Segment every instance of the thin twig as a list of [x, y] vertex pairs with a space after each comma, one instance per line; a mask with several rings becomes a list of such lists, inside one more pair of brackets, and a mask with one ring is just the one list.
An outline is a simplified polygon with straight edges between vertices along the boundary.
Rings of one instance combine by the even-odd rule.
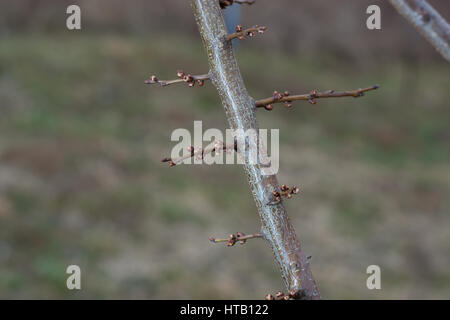
[[245, 244], [247, 240], [251, 239], [260, 238], [264, 238], [264, 235], [260, 233], [257, 233], [246, 235], [244, 233], [238, 232], [236, 234], [232, 234], [228, 237], [230, 238], [218, 239], [213, 237], [209, 237], [209, 240], [214, 243], [217, 243], [226, 242], [227, 246], [234, 246], [238, 241], [241, 245]]
[[267, 98], [255, 101], [255, 106], [258, 108], [264, 107], [265, 109], [269, 111], [273, 109], [273, 104], [278, 103], [284, 103], [288, 108], [291, 107], [291, 101], [297, 101], [302, 100], [307, 101], [312, 104], [316, 104], [317, 103], [316, 99], [321, 98], [353, 97], [357, 98], [363, 96], [365, 92], [376, 90], [380, 86], [376, 85], [367, 88], [350, 91], [344, 91], [338, 92], [333, 90], [329, 90], [324, 92], [319, 92], [316, 90], [311, 91], [309, 94], [292, 95], [288, 92], [280, 93], [275, 91], [272, 97]]
[[196, 82], [199, 86], [203, 86], [205, 81], [210, 79], [210, 75], [209, 74], [197, 75], [186, 74], [184, 71], [180, 70], [177, 71], [177, 77], [179, 78], [172, 80], [159, 80], [156, 75], [151, 75], [150, 78], [144, 81], [145, 84], [159, 84], [162, 86], [166, 86], [179, 83], [186, 83], [191, 87], [195, 86]]
[[262, 34], [263, 33], [267, 30], [267, 26], [259, 26], [257, 25], [253, 27], [244, 30], [241, 25], [237, 25], [239, 26], [236, 26], [236, 32], [232, 34], [227, 35], [226, 40], [229, 41], [233, 40], [233, 39], [237, 38], [240, 40], [244, 40], [246, 36], [250, 37], [254, 37], [256, 33]]
[[187, 148], [189, 153], [183, 156], [176, 158], [163, 158], [160, 162], [168, 162], [170, 167], [176, 166], [176, 165], [181, 163], [185, 160], [193, 157], [197, 157], [203, 160], [205, 155], [215, 152], [217, 153], [221, 151], [229, 152], [233, 151], [237, 151], [237, 143], [236, 139], [234, 144], [225, 144], [221, 141], [217, 141], [214, 145], [203, 148], [198, 148], [196, 149], [192, 146]]
[[450, 27], [446, 20], [429, 4], [424, 0], [412, 0], [408, 1], [402, 0], [390, 0], [391, 3], [403, 17], [407, 19], [432, 45], [447, 61], [450, 61]]

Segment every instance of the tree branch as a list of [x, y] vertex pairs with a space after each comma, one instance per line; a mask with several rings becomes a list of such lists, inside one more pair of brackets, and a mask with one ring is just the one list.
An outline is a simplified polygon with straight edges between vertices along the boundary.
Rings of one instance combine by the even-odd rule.
[[238, 25], [237, 27], [236, 25], [236, 32], [232, 34], [229, 34], [226, 38], [227, 41], [230, 41], [236, 38], [240, 40], [244, 40], [246, 36], [250, 37], [254, 37], [256, 32], [260, 34], [263, 34], [267, 29], [267, 27], [263, 26], [259, 26], [257, 25], [253, 27], [243, 30], [242, 26]]
[[316, 99], [321, 98], [353, 97], [357, 98], [363, 96], [365, 92], [376, 90], [380, 86], [376, 85], [367, 88], [350, 91], [345, 91], [337, 92], [333, 90], [329, 90], [324, 92], [319, 92], [316, 90], [311, 91], [309, 94], [292, 95], [288, 92], [280, 93], [277, 91], [275, 91], [272, 97], [267, 98], [255, 101], [255, 106], [258, 108], [264, 107], [267, 110], [272, 110], [273, 108], [272, 104], [277, 103], [285, 103], [288, 108], [291, 107], [291, 101], [297, 101], [302, 100], [307, 101], [312, 104], [316, 104]]
[[220, 239], [212, 237], [209, 237], [209, 240], [214, 243], [218, 243], [225, 242], [227, 246], [233, 246], [238, 242], [241, 244], [245, 244], [247, 240], [251, 239], [260, 238], [264, 238], [264, 235], [261, 233], [256, 233], [248, 235], [245, 235], [245, 234], [241, 232], [237, 232], [236, 234], [232, 234], [228, 237], [230, 238]]
[[186, 74], [184, 71], [178, 69], [177, 74], [178, 79], [170, 80], [159, 80], [156, 75], [152, 75], [149, 77], [151, 78], [144, 81], [145, 84], [159, 84], [162, 86], [166, 86], [174, 84], [183, 83], [187, 83], [189, 87], [194, 87], [196, 83], [200, 86], [204, 86], [204, 81], [209, 80], [210, 78], [209, 74], [197, 75]]
[[389, 0], [393, 6], [397, 9], [399, 13], [411, 23], [431, 44], [447, 61], [450, 61], [450, 27], [446, 20], [430, 5], [424, 0]]
[[188, 147], [188, 151], [190, 153], [180, 157], [176, 158], [163, 158], [160, 162], [168, 162], [171, 167], [175, 166], [181, 163], [185, 160], [193, 157], [197, 157], [203, 159], [205, 155], [210, 154], [214, 152], [227, 151], [225, 152], [237, 151], [237, 141], [235, 140], [234, 144], [225, 144], [220, 141], [216, 141], [214, 145], [203, 148], [198, 148], [197, 150], [192, 146]]
[[[320, 295], [311, 271], [309, 261], [303, 252], [282, 201], [271, 207], [268, 203], [279, 186], [275, 175], [264, 175], [260, 164], [253, 164], [248, 157], [244, 157], [244, 167], [258, 211], [262, 225], [262, 233], [272, 249], [288, 291], [292, 289], [306, 299], [319, 299]], [[190, 0], [202, 40], [207, 52], [211, 73], [211, 79], [217, 89], [225, 110], [226, 116], [231, 129], [241, 129], [245, 131], [249, 129], [255, 129], [258, 133], [258, 127], [256, 119], [254, 102], [247, 92], [236, 60], [233, 51], [231, 41], [226, 41], [227, 34], [225, 25], [219, 5], [218, 0]]]

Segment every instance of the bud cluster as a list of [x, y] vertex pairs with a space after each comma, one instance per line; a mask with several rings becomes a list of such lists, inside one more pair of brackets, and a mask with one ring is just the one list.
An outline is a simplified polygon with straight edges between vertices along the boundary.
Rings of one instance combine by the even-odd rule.
[[274, 201], [275, 204], [281, 202], [282, 197], [288, 199], [292, 198], [292, 195], [297, 194], [299, 193], [300, 189], [296, 186], [294, 185], [291, 189], [290, 187], [283, 184], [280, 188], [280, 191], [273, 191], [273, 195]]
[[282, 291], [278, 291], [274, 297], [272, 294], [268, 294], [265, 296], [265, 300], [292, 300], [290, 299], [296, 300], [300, 298], [301, 296], [300, 292], [295, 290], [296, 289], [291, 289], [288, 294], [285, 295]]

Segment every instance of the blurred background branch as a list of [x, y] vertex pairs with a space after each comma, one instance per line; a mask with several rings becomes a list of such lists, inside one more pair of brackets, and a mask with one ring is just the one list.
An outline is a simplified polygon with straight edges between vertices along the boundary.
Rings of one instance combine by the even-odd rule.
[[450, 27], [446, 20], [431, 6], [424, 0], [390, 0], [393, 6], [398, 10], [400, 14], [408, 20], [430, 43], [446, 60], [450, 62]]

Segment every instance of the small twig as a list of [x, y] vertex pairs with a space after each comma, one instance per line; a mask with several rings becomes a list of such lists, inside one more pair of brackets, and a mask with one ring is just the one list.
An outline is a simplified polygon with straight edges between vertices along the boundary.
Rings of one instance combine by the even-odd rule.
[[219, 0], [220, 7], [223, 9], [224, 9], [228, 6], [230, 6], [234, 3], [243, 4], [251, 5], [255, 3], [256, 0]]
[[214, 152], [218, 153], [222, 150], [226, 152], [237, 151], [237, 141], [235, 140], [234, 144], [225, 144], [221, 141], [217, 141], [212, 147], [200, 148], [195, 149], [192, 145], [186, 149], [191, 153], [177, 158], [171, 159], [173, 158], [163, 158], [160, 162], [168, 162], [171, 167], [175, 166], [183, 162], [183, 161], [192, 157], [196, 157], [200, 159], [203, 159], [205, 155]]
[[226, 40], [229, 41], [233, 40], [233, 39], [237, 38], [240, 40], [244, 40], [246, 36], [250, 37], [254, 37], [256, 33], [262, 34], [263, 33], [267, 30], [267, 26], [259, 26], [257, 25], [251, 28], [250, 28], [243, 30], [242, 26], [238, 25], [237, 27], [236, 25], [236, 32], [232, 34], [227, 35]]
[[296, 185], [295, 187], [295, 185], [291, 188], [285, 185], [281, 185], [280, 190], [281, 191], [273, 191], [273, 196], [274, 200], [268, 203], [267, 205], [273, 205], [277, 204], [281, 202], [282, 197], [288, 199], [292, 198], [292, 195], [298, 194], [300, 190]]
[[162, 86], [166, 86], [179, 83], [187, 83], [189, 87], [194, 87], [196, 83], [200, 86], [203, 86], [205, 81], [210, 79], [210, 75], [209, 74], [197, 75], [186, 74], [183, 70], [179, 70], [178, 69], [177, 74], [178, 79], [170, 80], [159, 80], [156, 75], [152, 75], [149, 77], [151, 78], [144, 81], [145, 84], [159, 84]]
[[245, 244], [247, 240], [257, 238], [264, 238], [263, 234], [259, 233], [252, 234], [248, 235], [243, 234], [245, 233], [237, 232], [236, 234], [232, 234], [228, 237], [230, 238], [222, 239], [217, 239], [213, 237], [209, 237], [209, 240], [214, 243], [218, 243], [225, 242], [227, 246], [234, 246], [238, 241], [241, 245]]
[[273, 110], [273, 103], [285, 103], [286, 107], [290, 108], [292, 106], [291, 101], [297, 101], [302, 100], [307, 101], [312, 104], [316, 104], [317, 103], [316, 99], [321, 98], [356, 97], [364, 96], [364, 93], [370, 91], [378, 89], [379, 88], [378, 84], [367, 88], [350, 91], [345, 91], [337, 92], [333, 90], [329, 90], [324, 92], [318, 92], [318, 90], [312, 90], [309, 94], [295, 95], [291, 95], [287, 90], [283, 93], [279, 93], [278, 91], [275, 91], [272, 97], [267, 98], [255, 101], [255, 106], [258, 108], [264, 107], [265, 109], [269, 111]]

